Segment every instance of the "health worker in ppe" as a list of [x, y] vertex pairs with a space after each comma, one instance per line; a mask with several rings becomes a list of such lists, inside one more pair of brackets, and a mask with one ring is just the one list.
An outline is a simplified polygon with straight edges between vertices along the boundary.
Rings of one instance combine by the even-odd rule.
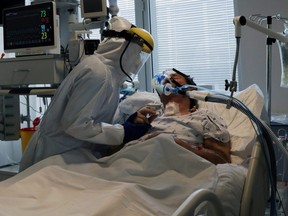
[[138, 28], [122, 17], [114, 16], [109, 20], [107, 28], [103, 33], [104, 38], [93, 55], [87, 57], [76, 66], [63, 81], [57, 90], [50, 104], [41, 121], [39, 127], [32, 137], [26, 149], [20, 162], [20, 171], [25, 169], [41, 160], [53, 155], [59, 154], [80, 148], [87, 148], [96, 153], [98, 146], [106, 146], [119, 145], [123, 144], [124, 136], [130, 133], [127, 128], [119, 124], [111, 125], [113, 117], [118, 105], [120, 88], [124, 81], [128, 79], [132, 80], [144, 64], [153, 50], [154, 44], [152, 36], [145, 29]]

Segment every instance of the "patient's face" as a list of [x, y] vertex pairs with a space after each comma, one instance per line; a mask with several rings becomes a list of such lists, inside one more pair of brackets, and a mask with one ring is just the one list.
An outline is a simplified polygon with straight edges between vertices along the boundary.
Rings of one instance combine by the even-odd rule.
[[[187, 96], [179, 94], [173, 94], [173, 93], [169, 95], [161, 94], [160, 97], [161, 102], [165, 105], [169, 103], [169, 102], [182, 103], [186, 100], [188, 99]], [[182, 85], [186, 85], [187, 83], [185, 78], [179, 74], [175, 73], [173, 73], [170, 75], [170, 79], [171, 78], [182, 86]], [[176, 87], [175, 83], [171, 82], [172, 81], [168, 78], [165, 78], [164, 83], [164, 84], [169, 83], [174, 87]]]
[[169, 78], [165, 78], [164, 83], [164, 84], [169, 83], [174, 87], [176, 87], [176, 86], [172, 81], [171, 83], [171, 79], [172, 79], [181, 85], [181, 86], [187, 84], [187, 83], [184, 77], [177, 73], [171, 73], [170, 76], [170, 80]]

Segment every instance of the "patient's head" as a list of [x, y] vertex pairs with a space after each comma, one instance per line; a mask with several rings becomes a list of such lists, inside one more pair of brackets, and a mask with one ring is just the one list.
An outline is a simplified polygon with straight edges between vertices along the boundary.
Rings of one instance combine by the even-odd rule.
[[[196, 109], [198, 105], [198, 101], [194, 99], [191, 99], [184, 94], [176, 94], [172, 93], [169, 95], [161, 94], [159, 95], [162, 103], [163, 103], [166, 109], [172, 109], [174, 110], [170, 113], [173, 114], [178, 113], [185, 114], [188, 112], [192, 112], [190, 111]], [[196, 84], [191, 77], [175, 69], [171, 71], [166, 72], [169, 73], [164, 80], [164, 84], [169, 83], [174, 87], [180, 87], [184, 85], [191, 85], [196, 86]], [[193, 87], [189, 88], [190, 91], [197, 90], [197, 88]]]

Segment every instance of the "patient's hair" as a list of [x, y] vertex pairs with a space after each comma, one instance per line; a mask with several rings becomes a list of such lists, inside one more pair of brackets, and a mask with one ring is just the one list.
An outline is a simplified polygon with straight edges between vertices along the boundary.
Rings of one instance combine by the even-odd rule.
[[172, 70], [178, 74], [185, 78], [185, 80], [188, 85], [192, 85], [196, 86], [198, 85], [194, 82], [193, 77], [190, 77], [190, 75], [186, 75], [186, 74], [181, 72], [178, 70], [174, 68]]

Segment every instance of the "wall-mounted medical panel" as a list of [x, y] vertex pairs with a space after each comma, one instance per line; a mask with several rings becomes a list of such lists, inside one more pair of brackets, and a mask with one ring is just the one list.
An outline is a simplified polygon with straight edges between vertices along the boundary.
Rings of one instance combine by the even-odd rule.
[[17, 95], [0, 95], [0, 140], [6, 141], [11, 140], [18, 140], [20, 137], [20, 113], [19, 100], [19, 96]]
[[64, 79], [65, 75], [65, 68], [64, 59], [56, 55], [40, 55], [36, 56], [29, 56], [12, 58], [2, 59], [0, 61], [0, 86], [6, 86], [4, 87], [14, 86], [18, 86], [34, 84], [60, 84], [63, 79]]

